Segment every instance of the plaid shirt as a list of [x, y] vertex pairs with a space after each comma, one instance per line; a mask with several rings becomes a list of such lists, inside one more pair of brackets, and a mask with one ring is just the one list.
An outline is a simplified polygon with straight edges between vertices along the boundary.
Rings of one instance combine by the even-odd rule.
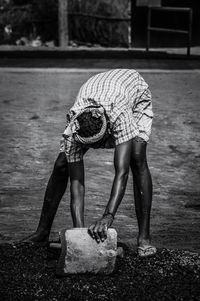
[[[116, 69], [101, 73], [100, 73], [92, 77], [82, 85], [77, 96], [76, 100], [67, 117], [67, 125], [69, 122], [71, 117], [78, 113], [85, 108], [92, 105], [103, 106], [109, 120], [111, 133], [116, 145], [123, 143], [137, 136], [142, 138], [146, 141], [148, 141], [151, 129], [152, 118], [153, 116], [151, 98], [151, 93], [148, 88], [148, 84], [144, 80], [137, 71], [126, 69]], [[61, 151], [65, 151], [69, 163], [82, 160], [84, 146], [79, 143], [71, 136], [66, 139], [61, 139]]]

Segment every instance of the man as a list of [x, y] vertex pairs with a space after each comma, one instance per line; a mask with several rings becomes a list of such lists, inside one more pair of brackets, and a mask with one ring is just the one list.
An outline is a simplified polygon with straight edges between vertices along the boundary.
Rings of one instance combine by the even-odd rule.
[[84, 168], [83, 157], [89, 148], [107, 148], [114, 147], [114, 159], [115, 175], [109, 200], [102, 217], [89, 227], [88, 232], [98, 243], [105, 240], [107, 235], [107, 229], [111, 226], [118, 208], [124, 195], [130, 167], [133, 175], [135, 206], [139, 230], [137, 241], [138, 247], [138, 255], [144, 257], [156, 254], [156, 248], [150, 244], [150, 215], [152, 199], [152, 182], [150, 172], [147, 164], [146, 151], [147, 143], [150, 135], [153, 116], [152, 108], [151, 95], [147, 84], [137, 71], [125, 69], [116, 69], [98, 74], [92, 77], [81, 87], [74, 104], [67, 116], [67, 125], [63, 135], [60, 152], [47, 186], [41, 215], [38, 227], [36, 231], [29, 239], [35, 243], [47, 241], [48, 240], [51, 228], [59, 203], [66, 189], [69, 176], [71, 184], [71, 213], [74, 227], [84, 227]]

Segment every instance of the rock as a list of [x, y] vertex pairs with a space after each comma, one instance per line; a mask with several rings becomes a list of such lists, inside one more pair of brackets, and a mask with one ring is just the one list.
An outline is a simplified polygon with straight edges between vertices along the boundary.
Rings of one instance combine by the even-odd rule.
[[112, 273], [115, 267], [116, 258], [117, 254], [117, 233], [115, 229], [108, 229], [108, 234], [107, 239], [103, 242], [97, 243], [88, 233], [88, 228], [74, 228], [69, 230], [63, 230], [61, 233], [61, 246], [62, 246], [60, 258], [57, 267], [56, 274], [62, 276], [60, 275], [73, 274], [85, 273], [102, 274], [108, 274]]
[[122, 247], [118, 247], [117, 250], [117, 256], [120, 258], [124, 258], [124, 251]]
[[200, 203], [199, 199], [192, 199], [194, 200], [190, 200], [185, 204], [185, 208], [189, 208], [198, 209], [200, 210]]
[[31, 120], [35, 120], [41, 118], [36, 114], [35, 114], [29, 119]]

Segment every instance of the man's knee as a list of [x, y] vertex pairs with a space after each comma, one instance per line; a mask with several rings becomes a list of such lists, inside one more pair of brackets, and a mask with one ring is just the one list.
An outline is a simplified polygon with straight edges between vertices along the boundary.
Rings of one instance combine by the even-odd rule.
[[146, 152], [146, 146], [147, 144], [143, 139], [141, 140], [134, 139], [133, 142], [132, 148], [131, 161], [131, 168], [133, 168], [138, 170], [142, 170], [147, 167]]
[[138, 171], [140, 171], [144, 170], [147, 166], [146, 156], [145, 159], [142, 155], [141, 157], [141, 154], [134, 154], [133, 158], [132, 156], [131, 164], [132, 166], [131, 165], [132, 170], [133, 168]]
[[59, 175], [63, 175], [65, 176], [68, 171], [68, 166], [66, 156], [64, 152], [63, 152], [59, 154], [58, 157], [55, 162], [54, 167], [54, 173], [58, 174]]

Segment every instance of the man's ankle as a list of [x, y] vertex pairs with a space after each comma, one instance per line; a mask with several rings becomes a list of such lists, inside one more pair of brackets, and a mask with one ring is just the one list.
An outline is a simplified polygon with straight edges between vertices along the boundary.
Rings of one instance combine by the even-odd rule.
[[46, 229], [39, 227], [38, 227], [35, 233], [39, 236], [44, 237], [49, 237], [50, 233], [50, 231]]
[[150, 235], [139, 235], [137, 239], [137, 241], [138, 245], [142, 245], [149, 244], [151, 242], [151, 238]]

